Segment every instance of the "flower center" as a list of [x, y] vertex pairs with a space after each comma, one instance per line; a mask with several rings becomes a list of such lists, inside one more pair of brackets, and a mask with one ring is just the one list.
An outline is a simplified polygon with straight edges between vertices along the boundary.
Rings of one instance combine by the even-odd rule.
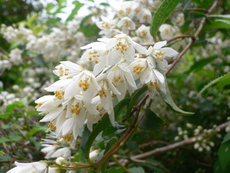
[[144, 68], [145, 67], [140, 66], [140, 64], [137, 65], [133, 67], [133, 72], [138, 74], [138, 76], [141, 72], [142, 74], [142, 72]]
[[116, 50], [120, 50], [121, 53], [123, 53], [128, 49], [127, 45], [120, 42], [119, 41], [116, 45]]
[[55, 97], [59, 99], [62, 99], [64, 95], [64, 91], [54, 91]]
[[166, 53], [164, 52], [159, 51], [159, 52], [156, 53], [155, 56], [156, 59], [162, 61], [165, 59], [165, 56], [162, 56]]
[[88, 80], [90, 79], [85, 79], [87, 80], [80, 80], [79, 84], [78, 82], [79, 87], [80, 87], [84, 90], [82, 91], [86, 91], [89, 87], [89, 86]]
[[81, 108], [79, 105], [79, 103], [75, 105], [72, 105], [71, 108], [71, 113], [74, 113], [78, 115], [80, 114]]

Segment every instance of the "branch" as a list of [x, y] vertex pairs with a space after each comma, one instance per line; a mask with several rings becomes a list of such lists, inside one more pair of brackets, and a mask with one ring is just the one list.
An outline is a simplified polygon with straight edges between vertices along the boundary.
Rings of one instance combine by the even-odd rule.
[[[141, 159], [149, 157], [155, 155], [167, 152], [168, 151], [187, 145], [191, 144], [196, 142], [199, 138], [204, 136], [208, 134], [204, 133], [202, 133], [201, 135], [193, 137], [190, 138], [173, 144], [168, 145], [164, 147], [161, 147], [148, 152], [144, 153], [131, 157], [131, 159]], [[229, 125], [230, 125], [230, 122], [226, 122], [216, 127], [213, 131], [216, 132], [225, 128]]]
[[[174, 61], [169, 68], [165, 73], [167, 75], [175, 66], [180, 60], [182, 57], [188, 50], [192, 45], [194, 42], [198, 37], [198, 36], [200, 33], [205, 23], [206, 19], [206, 17], [203, 17], [197, 30], [194, 35], [194, 39], [189, 43], [187, 45], [180, 53]], [[211, 14], [216, 6], [217, 6], [218, 0], [215, 0], [210, 8], [207, 12], [206, 14]]]

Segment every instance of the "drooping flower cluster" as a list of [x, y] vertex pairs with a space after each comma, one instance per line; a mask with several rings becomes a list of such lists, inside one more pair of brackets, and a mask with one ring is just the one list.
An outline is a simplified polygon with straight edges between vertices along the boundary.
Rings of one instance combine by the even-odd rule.
[[54, 72], [59, 78], [59, 80], [45, 89], [48, 91], [54, 93], [54, 95], [48, 95], [36, 100], [38, 110], [46, 116], [40, 121], [45, 122], [50, 122], [49, 126], [56, 130], [59, 137], [67, 137], [71, 141], [77, 139], [81, 128], [82, 128], [85, 123], [89, 129], [92, 130], [93, 124], [97, 123], [107, 112], [113, 125], [114, 125], [113, 99], [117, 98], [119, 101], [123, 99], [128, 91], [130, 95], [138, 88], [146, 84], [151, 97], [154, 98], [154, 93], [160, 90], [165, 93], [165, 78], [162, 73], [167, 69], [168, 65], [165, 59], [169, 56], [174, 56], [178, 53], [170, 48], [162, 48], [167, 42], [162, 42], [156, 43], [154, 47], [150, 47], [148, 50], [132, 40], [130, 37], [124, 34], [118, 34], [114, 38], [106, 39], [99, 39], [99, 42], [92, 43], [83, 47], [86, 51], [81, 58], [86, 61], [95, 63], [92, 71], [87, 70], [76, 64], [68, 61], [64, 61], [59, 64]]

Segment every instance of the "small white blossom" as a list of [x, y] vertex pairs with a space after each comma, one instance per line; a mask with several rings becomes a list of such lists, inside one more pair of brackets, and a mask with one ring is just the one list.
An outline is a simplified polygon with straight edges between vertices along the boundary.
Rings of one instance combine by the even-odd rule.
[[129, 30], [134, 30], [135, 28], [136, 27], [134, 22], [128, 17], [124, 17], [117, 23], [117, 27], [121, 28], [123, 33], [128, 34], [129, 34]]

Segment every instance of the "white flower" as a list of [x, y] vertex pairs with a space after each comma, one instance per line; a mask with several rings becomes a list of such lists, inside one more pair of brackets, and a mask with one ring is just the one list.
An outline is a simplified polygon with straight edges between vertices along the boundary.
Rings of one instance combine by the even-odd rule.
[[124, 17], [117, 23], [117, 27], [121, 28], [123, 33], [128, 34], [129, 34], [129, 30], [134, 30], [135, 28], [135, 23], [128, 17]]
[[123, 99], [124, 98], [127, 91], [129, 91], [130, 94], [132, 94], [137, 87], [133, 77], [130, 71], [127, 67], [126, 65], [119, 63], [121, 64], [118, 64], [111, 69], [108, 74], [108, 78], [121, 94], [122, 95], [117, 95], [117, 97], [119, 101]]
[[167, 44], [167, 42], [165, 41], [160, 41], [162, 42], [157, 42], [153, 47], [149, 47], [147, 55], [149, 56], [147, 58], [149, 62], [153, 67], [158, 69], [162, 71], [166, 71], [168, 67], [168, 63], [166, 59], [170, 57], [173, 57], [177, 55], [179, 53], [173, 49], [168, 47], [163, 48], [161, 48]]
[[150, 27], [144, 26], [146, 25], [141, 25], [136, 31], [137, 36], [142, 40], [142, 43], [148, 43], [153, 41], [153, 38], [150, 33]]
[[61, 172], [60, 168], [53, 167], [49, 167], [48, 170], [48, 172], [46, 173], [60, 173]]
[[148, 9], [144, 8], [142, 9], [141, 10], [137, 15], [138, 18], [140, 23], [147, 23], [145, 22], [150, 23], [151, 23], [152, 19], [152, 17], [151, 13]]
[[100, 92], [99, 90], [99, 95], [101, 100], [101, 104], [106, 111], [108, 112], [110, 119], [112, 125], [114, 125], [114, 118], [113, 101], [113, 94], [118, 95], [120, 95], [120, 93], [108, 79], [106, 75], [105, 74], [101, 74], [103, 75], [100, 75], [96, 78], [98, 83], [101, 88]]
[[96, 158], [100, 152], [99, 150], [94, 150], [90, 152], [89, 157], [91, 161], [95, 161]]
[[184, 23], [184, 13], [178, 13], [175, 18], [174, 16], [172, 19], [172, 23], [177, 26], [182, 26]]
[[174, 27], [168, 24], [162, 24], [159, 29], [161, 38], [164, 40], [170, 39], [171, 38], [175, 35], [175, 31]]
[[21, 59], [22, 55], [21, 56], [22, 52], [20, 49], [16, 48], [12, 50], [11, 51], [9, 55], [10, 59], [10, 61], [15, 65], [20, 65], [18, 64], [22, 63], [22, 57]]
[[82, 71], [82, 72], [75, 76], [73, 76], [73, 81], [67, 86], [66, 87], [64, 96], [65, 100], [66, 100], [80, 94], [83, 96], [83, 101], [89, 103], [90, 103], [92, 99], [98, 92], [101, 89], [99, 85], [98, 85], [94, 75], [92, 72], [85, 70]]
[[47, 169], [47, 167], [46, 163], [40, 162], [24, 163], [20, 163], [16, 161], [15, 164], [17, 167], [14, 168], [8, 171], [7, 173], [46, 173]]
[[71, 156], [71, 151], [69, 147], [63, 147], [65, 148], [61, 148], [55, 151], [51, 156], [53, 158], [61, 157], [68, 158]]
[[118, 34], [120, 35], [116, 35], [115, 38], [110, 39], [110, 40], [107, 45], [107, 49], [110, 51], [108, 55], [108, 62], [110, 65], [114, 65], [118, 63], [120, 60], [124, 60], [128, 62], [129, 63], [133, 61], [134, 59], [135, 54], [135, 50], [140, 53], [142, 54], [146, 54], [147, 52], [147, 50], [143, 47], [137, 43], [133, 41], [132, 40], [130, 37], [125, 34]]
[[116, 25], [117, 20], [116, 22], [116, 20], [112, 20], [104, 16], [101, 16], [102, 21], [97, 22], [96, 24], [102, 31], [101, 30], [99, 34], [101, 34], [99, 35], [105, 34], [105, 36], [107, 36], [111, 34]]
[[54, 70], [54, 74], [55, 74], [61, 78], [69, 78], [74, 76], [80, 73], [83, 69], [82, 67], [76, 64], [69, 61], [62, 61], [60, 62], [61, 64], [57, 66], [56, 65], [56, 70]]

